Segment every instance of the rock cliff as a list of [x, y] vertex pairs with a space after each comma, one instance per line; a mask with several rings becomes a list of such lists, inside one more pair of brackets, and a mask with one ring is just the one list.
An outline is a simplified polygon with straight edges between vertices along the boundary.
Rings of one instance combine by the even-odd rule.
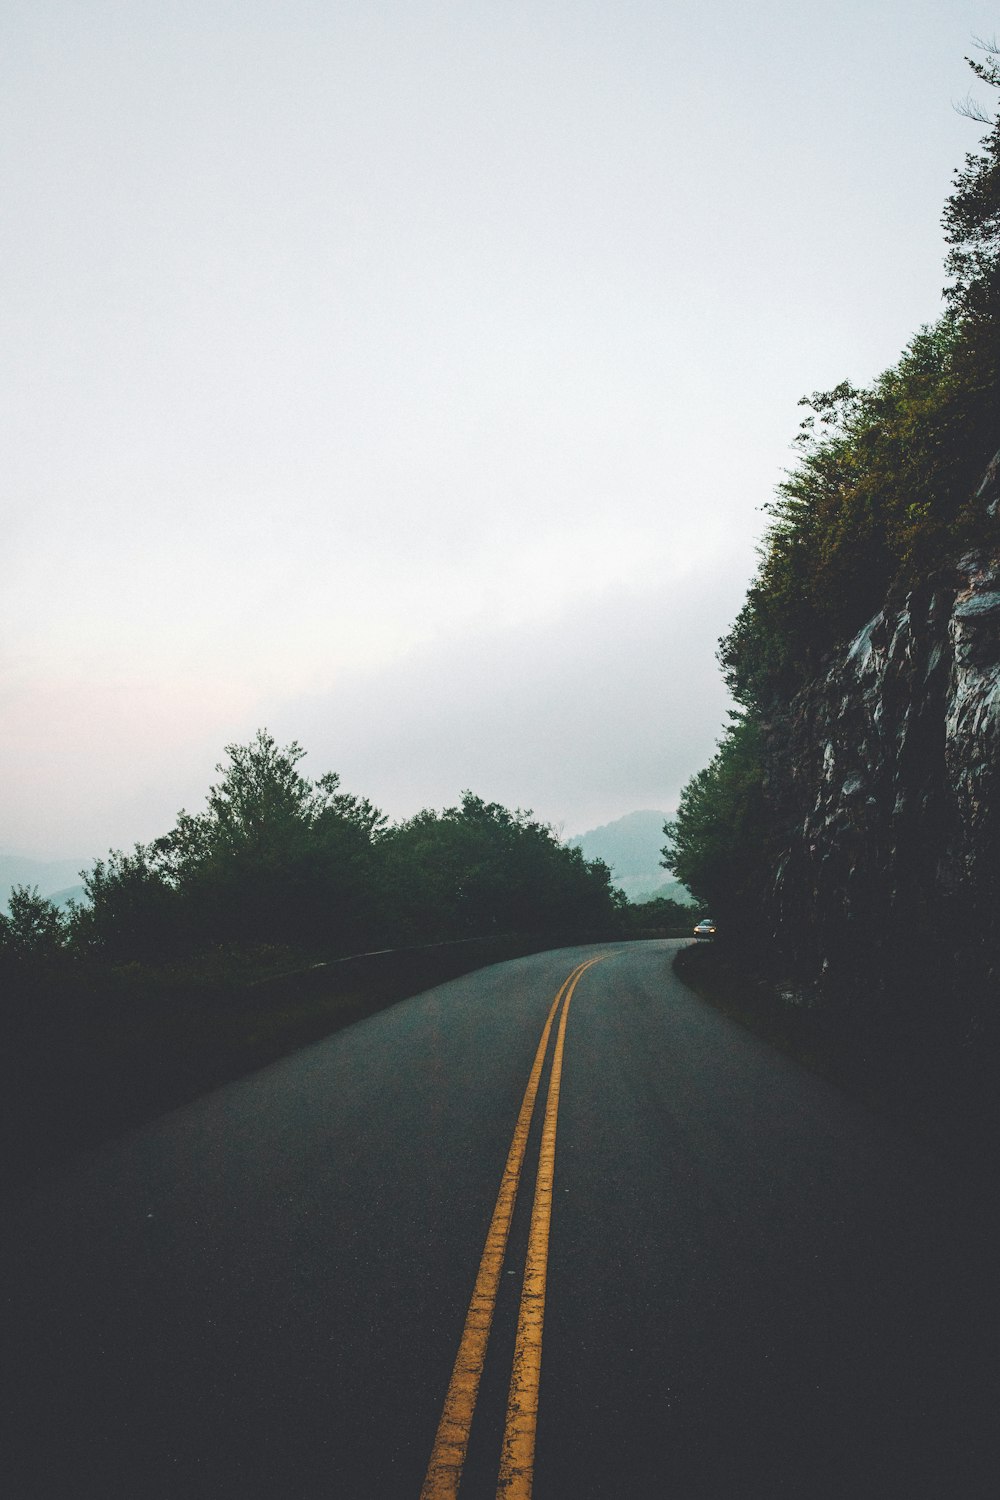
[[[826, 995], [895, 996], [901, 1007], [914, 1000], [914, 1013], [950, 1014], [953, 1034], [966, 1047], [983, 1028], [995, 1028], [1000, 999], [1000, 553], [979, 550], [928, 580], [872, 618], [821, 676], [794, 700], [787, 718], [770, 728], [767, 793], [784, 831], [765, 910], [788, 971]], [[997, 515], [1000, 453], [979, 490], [985, 508]]]

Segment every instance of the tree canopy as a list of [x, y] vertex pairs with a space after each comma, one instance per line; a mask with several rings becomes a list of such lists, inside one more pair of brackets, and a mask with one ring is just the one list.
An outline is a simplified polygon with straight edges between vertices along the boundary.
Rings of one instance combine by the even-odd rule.
[[[801, 398], [806, 412], [797, 434], [798, 462], [778, 487], [760, 550], [760, 563], [743, 608], [719, 649], [727, 684], [740, 704], [766, 711], [794, 694], [832, 648], [849, 637], [880, 608], [888, 592], [906, 585], [997, 531], [974, 501], [977, 482], [1000, 442], [1000, 122], [996, 122], [958, 172], [942, 218], [947, 246], [945, 311], [937, 323], [919, 329], [897, 362], [865, 389], [848, 381]], [[970, 60], [978, 78], [1000, 89], [1000, 54], [990, 46], [984, 62]]]
[[751, 926], [756, 914], [756, 897], [766, 876], [771, 835], [760, 775], [761, 749], [759, 728], [752, 715], [733, 719], [711, 763], [700, 771], [684, 786], [675, 819], [665, 825], [664, 863], [713, 914], [722, 929], [729, 935]]
[[248, 745], [230, 744], [200, 813], [180, 812], [171, 831], [130, 851], [113, 850], [83, 875], [87, 900], [65, 915], [36, 894], [15, 891], [9, 917], [0, 920], [0, 948], [11, 960], [64, 949], [117, 962], [159, 963], [221, 947], [269, 945], [327, 957], [398, 945], [504, 934], [579, 933], [612, 927], [625, 900], [612, 886], [608, 867], [565, 845], [529, 811], [512, 811], [466, 791], [459, 805], [437, 812], [428, 809], [393, 827], [369, 799], [345, 792], [332, 771], [310, 781], [299, 767], [305, 753], [297, 742], [283, 747], [264, 729]]

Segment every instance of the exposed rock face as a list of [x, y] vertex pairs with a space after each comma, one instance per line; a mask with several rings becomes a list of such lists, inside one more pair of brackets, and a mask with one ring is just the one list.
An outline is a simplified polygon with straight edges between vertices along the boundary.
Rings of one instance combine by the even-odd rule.
[[[936, 992], [938, 1005], [949, 995], [959, 1000], [966, 1030], [1000, 1005], [1000, 557], [976, 553], [912, 592], [900, 607], [872, 618], [826, 673], [794, 700], [790, 720], [771, 734], [769, 793], [790, 833], [767, 904], [778, 942], [802, 980], [814, 980], [828, 989]], [[992, 504], [995, 472], [980, 493]]]

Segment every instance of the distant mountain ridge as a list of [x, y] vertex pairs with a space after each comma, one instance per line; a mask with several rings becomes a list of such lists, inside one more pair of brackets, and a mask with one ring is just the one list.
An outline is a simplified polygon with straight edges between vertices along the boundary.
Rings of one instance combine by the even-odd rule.
[[46, 861], [6, 852], [0, 852], [0, 910], [6, 911], [13, 886], [37, 887], [40, 895], [53, 898], [60, 906], [72, 897], [82, 899], [84, 891], [79, 879], [81, 870], [93, 863], [82, 858]]
[[660, 864], [662, 847], [665, 841], [663, 826], [669, 815], [660, 810], [644, 809], [624, 815], [620, 818], [567, 840], [568, 846], [579, 848], [587, 860], [601, 859], [611, 868], [613, 883], [624, 890], [630, 901], [639, 902], [658, 896], [685, 902], [691, 901], [690, 893], [677, 881], [669, 878]]

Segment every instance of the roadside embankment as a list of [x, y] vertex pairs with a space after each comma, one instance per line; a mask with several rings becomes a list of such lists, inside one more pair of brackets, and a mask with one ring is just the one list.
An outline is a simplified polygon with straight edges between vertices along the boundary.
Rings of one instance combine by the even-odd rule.
[[692, 943], [680, 949], [674, 961], [675, 972], [700, 997], [805, 1066], [953, 1158], [956, 1164], [978, 1171], [1000, 1162], [1000, 1111], [989, 1050], [948, 1048], [930, 1029], [927, 1014], [914, 1004], [906, 1014], [907, 995], [899, 994], [895, 1008], [888, 1013], [870, 1003], [863, 986], [836, 1006], [818, 989], [798, 987], [763, 973], [723, 943]]

